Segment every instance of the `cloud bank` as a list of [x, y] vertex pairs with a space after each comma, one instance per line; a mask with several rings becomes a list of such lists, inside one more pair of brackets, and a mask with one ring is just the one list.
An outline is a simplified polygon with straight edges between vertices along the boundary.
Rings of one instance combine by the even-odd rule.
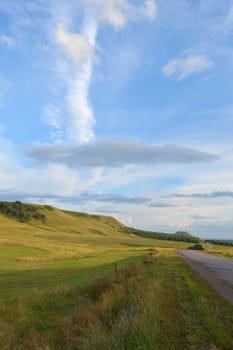
[[172, 204], [164, 202], [153, 202], [149, 204], [149, 207], [154, 208], [167, 208], [178, 207], [178, 205], [174, 204]]
[[6, 189], [4, 190], [0, 190], [0, 200], [9, 200], [13, 201], [17, 200], [28, 201], [30, 202], [32, 199], [40, 202], [47, 201], [54, 201], [60, 203], [78, 204], [82, 204], [91, 202], [104, 203], [111, 203], [117, 205], [122, 205], [126, 204], [133, 205], [138, 205], [143, 204], [151, 208], [168, 208], [177, 207], [178, 205], [165, 202], [153, 202], [152, 197], [142, 196], [130, 196], [118, 194], [106, 193], [95, 193], [87, 191], [84, 191], [76, 195], [70, 196], [64, 195], [60, 195], [48, 193], [41, 194], [33, 193], [28, 193], [21, 191], [14, 191], [10, 189]]
[[182, 194], [172, 194], [172, 197], [179, 198], [215, 198], [222, 198], [224, 197], [233, 198], [233, 192], [229, 191], [212, 191], [214, 192], [206, 193], [200, 193]]
[[132, 196], [128, 196], [115, 194], [91, 193], [86, 191], [82, 192], [78, 195], [74, 196], [64, 196], [53, 194], [43, 194], [29, 193], [10, 190], [0, 190], [0, 200], [5, 200], [5, 199], [13, 201], [17, 200], [28, 201], [35, 200], [41, 202], [44, 200], [48, 201], [51, 200], [61, 203], [77, 204], [81, 204], [91, 202], [109, 203], [118, 204], [145, 204], [152, 200], [148, 197]]
[[126, 165], [147, 165], [151, 166], [163, 163], [182, 163], [186, 164], [191, 163], [202, 162], [207, 163], [215, 161], [220, 158], [216, 155], [189, 148], [179, 147], [171, 145], [160, 146], [154, 145], [146, 145], [135, 141], [115, 140], [103, 140], [78, 146], [56, 145], [44, 145], [34, 146], [30, 148], [24, 148], [24, 153], [30, 158], [38, 163], [44, 164], [47, 163], [56, 163], [65, 165], [72, 168], [81, 166], [88, 167], [120, 167]]

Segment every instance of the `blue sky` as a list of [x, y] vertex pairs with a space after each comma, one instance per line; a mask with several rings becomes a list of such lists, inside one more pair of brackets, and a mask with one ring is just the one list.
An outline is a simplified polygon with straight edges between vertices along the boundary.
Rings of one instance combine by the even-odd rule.
[[205, 0], [149, 0], [141, 1], [119, 0], [36, 0], [32, 2], [28, 0], [0, 1], [0, 199], [45, 203], [76, 210], [112, 215], [128, 225], [153, 230], [172, 232], [183, 229], [204, 237], [233, 238], [233, 154], [232, 132], [233, 128], [233, 49], [232, 45], [233, 23], [233, 1]]

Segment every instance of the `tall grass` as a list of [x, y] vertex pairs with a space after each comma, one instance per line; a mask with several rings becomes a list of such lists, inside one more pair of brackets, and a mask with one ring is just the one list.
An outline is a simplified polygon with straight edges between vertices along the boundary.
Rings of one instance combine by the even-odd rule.
[[[86, 350], [96, 349], [117, 350], [180, 350], [184, 349], [201, 350], [221, 350], [232, 350], [233, 340], [233, 308], [223, 300], [198, 276], [189, 270], [179, 258], [169, 251], [166, 255], [162, 254], [154, 259], [150, 255], [149, 260], [137, 264], [118, 276], [116, 280], [108, 285], [103, 281], [103, 290], [90, 306], [75, 313], [73, 317], [61, 324], [62, 339], [57, 343], [57, 349]], [[100, 280], [96, 285], [99, 292]]]

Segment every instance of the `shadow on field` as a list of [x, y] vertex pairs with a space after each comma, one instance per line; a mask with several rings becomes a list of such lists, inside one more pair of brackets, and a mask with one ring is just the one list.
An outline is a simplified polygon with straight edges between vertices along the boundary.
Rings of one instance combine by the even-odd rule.
[[[92, 279], [101, 276], [109, 274], [114, 272], [114, 266], [117, 260], [118, 268], [123, 268], [130, 264], [139, 260], [143, 255], [139, 255], [137, 256], [133, 256], [120, 260], [113, 259], [112, 261], [104, 263], [99, 262], [100, 257], [95, 257], [87, 259], [76, 259], [43, 263], [37, 263], [35, 269], [25, 270], [20, 271], [16, 270], [12, 271], [0, 271], [1, 286], [0, 293], [1, 300], [19, 296], [23, 294], [32, 292], [38, 290], [48, 289], [56, 287], [67, 287], [82, 286]], [[43, 266], [43, 268], [38, 268], [39, 266]]]

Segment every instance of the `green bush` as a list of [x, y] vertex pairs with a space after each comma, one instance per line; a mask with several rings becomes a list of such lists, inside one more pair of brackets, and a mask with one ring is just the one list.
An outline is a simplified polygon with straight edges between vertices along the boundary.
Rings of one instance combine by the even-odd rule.
[[0, 212], [8, 217], [16, 219], [21, 222], [27, 222], [31, 220], [32, 218], [36, 220], [42, 221], [44, 222], [46, 218], [46, 216], [40, 212], [40, 207], [35, 206], [28, 204], [21, 203], [20, 201], [15, 201], [17, 202], [0, 202]]

